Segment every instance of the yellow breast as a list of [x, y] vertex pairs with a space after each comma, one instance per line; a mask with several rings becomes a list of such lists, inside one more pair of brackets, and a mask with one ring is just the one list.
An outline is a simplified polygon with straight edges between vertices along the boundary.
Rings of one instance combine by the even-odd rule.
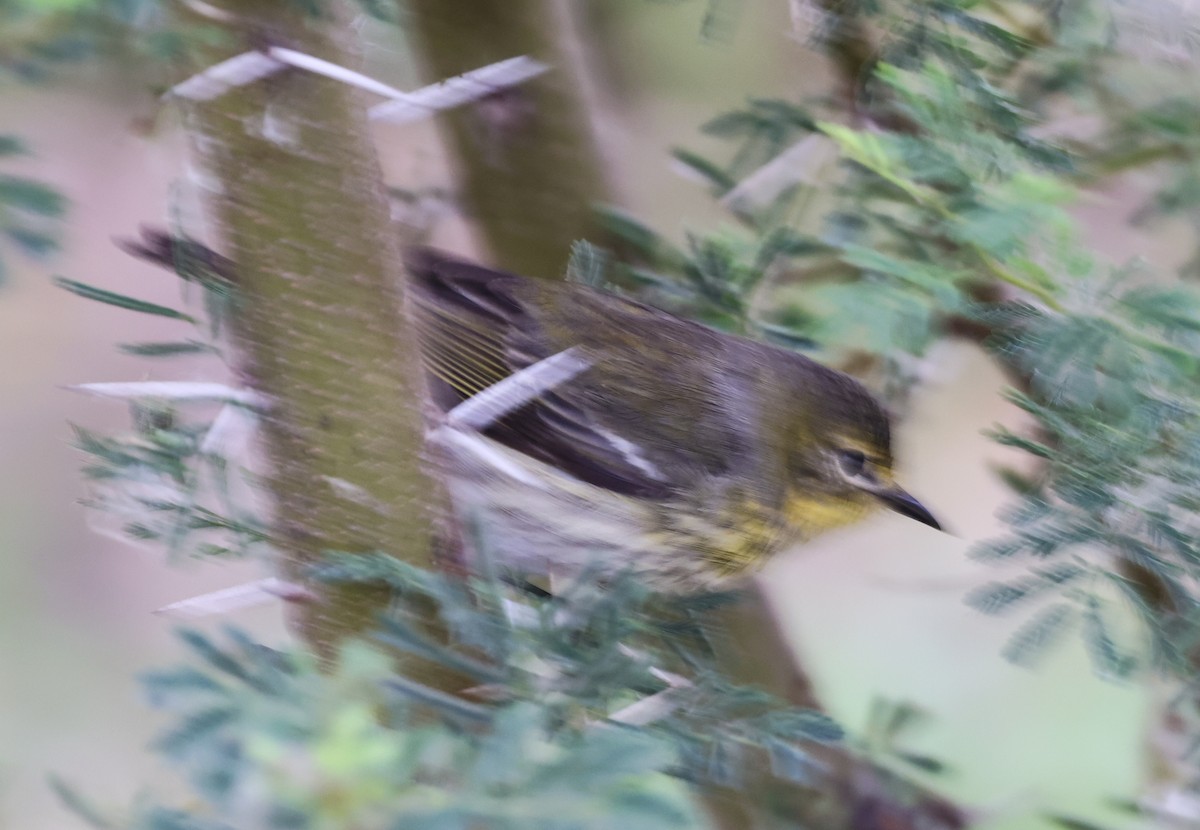
[[705, 574], [710, 587], [718, 587], [723, 583], [760, 567], [772, 556], [791, 545], [811, 538], [823, 532], [854, 522], [866, 515], [871, 506], [867, 500], [850, 498], [840, 495], [792, 491], [786, 499], [782, 509], [770, 508], [752, 499], [739, 499], [718, 511], [693, 512], [685, 511], [674, 514], [668, 528], [658, 537], [663, 548], [677, 550], [677, 567]]

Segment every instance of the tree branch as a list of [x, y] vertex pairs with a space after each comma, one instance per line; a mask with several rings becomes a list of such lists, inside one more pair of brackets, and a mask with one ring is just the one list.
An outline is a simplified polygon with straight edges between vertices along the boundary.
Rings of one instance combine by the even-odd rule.
[[[328, 550], [355, 552], [385, 551], [413, 564], [430, 566], [435, 515], [430, 496], [438, 487], [422, 470], [421, 393], [401, 304], [403, 273], [361, 95], [330, 79], [288, 68], [265, 80], [234, 87], [209, 101], [185, 102], [193, 147], [216, 183], [209, 202], [237, 267], [235, 331], [244, 377], [273, 402], [264, 424], [269, 489], [274, 502], [274, 538], [287, 579], [309, 583], [322, 601], [301, 606], [296, 619], [301, 636], [327, 657], [344, 637], [372, 626], [388, 599], [388, 591], [361, 585], [337, 586], [311, 585], [310, 570]], [[294, 3], [238, 2], [234, 19], [221, 24], [240, 50], [286, 37], [286, 45], [342, 64], [350, 59], [349, 32], [331, 15], [309, 19]], [[444, 688], [455, 679], [431, 664], [412, 663], [404, 673], [425, 684]], [[213, 63], [229, 55], [205, 55]]]

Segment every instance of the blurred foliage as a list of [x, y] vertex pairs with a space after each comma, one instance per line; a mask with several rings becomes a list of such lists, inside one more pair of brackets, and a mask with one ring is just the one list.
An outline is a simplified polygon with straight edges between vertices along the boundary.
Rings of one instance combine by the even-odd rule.
[[99, 58], [127, 61], [141, 59], [166, 60], [178, 57], [188, 38], [212, 38], [214, 30], [198, 26], [182, 29], [172, 23], [165, 4], [155, 0], [18, 0], [0, 4], [0, 75], [26, 82], [43, 82], [51, 80], [59, 73], [82, 62]]
[[[1118, 679], [1153, 670], [1187, 684], [1173, 705], [1200, 740], [1199, 701], [1192, 686], [1200, 658], [1200, 312], [1197, 253], [1173, 277], [1141, 264], [1106, 263], [1085, 246], [1069, 212], [1084, 192], [1128, 171], [1146, 169], [1154, 183], [1132, 219], [1140, 224], [1180, 218], [1197, 231], [1199, 92], [1194, 57], [1195, 12], [1160, 41], [1153, 26], [1133, 26], [1134, 4], [1074, 0], [1066, 3], [915, 2], [864, 0], [852, 3], [797, 3], [842, 72], [852, 95], [798, 103], [758, 100], [711, 120], [704, 129], [732, 146], [723, 160], [675, 151], [730, 215], [731, 226], [715, 233], [691, 233], [681, 248], [621, 211], [606, 210], [609, 225], [635, 254], [633, 265], [608, 267], [606, 279], [727, 329], [791, 344], [858, 372], [898, 407], [922, 376], [927, 352], [940, 338], [969, 336], [984, 344], [1016, 382], [1009, 396], [1037, 425], [1027, 432], [996, 431], [995, 440], [1029, 454], [1033, 472], [1003, 471], [1015, 493], [1006, 536], [977, 546], [979, 557], [1030, 562], [1025, 575], [975, 589], [968, 601], [987, 613], [1030, 607], [1005, 652], [1015, 662], [1032, 662], [1072, 627], [1080, 632], [1100, 674]], [[825, 164], [820, 145], [833, 145], [840, 165]]]
[[[319, 579], [383, 582], [396, 589], [396, 601], [374, 642], [348, 641], [335, 666], [321, 668], [310, 652], [271, 650], [228, 628], [222, 643], [191, 629], [179, 633], [195, 659], [187, 666], [150, 673], [144, 680], [151, 703], [174, 717], [154, 748], [183, 772], [203, 808], [185, 813], [146, 802], [128, 814], [113, 816], [61, 781], [58, 787], [75, 812], [94, 826], [154, 829], [177, 827], [364, 828], [666, 828], [699, 826], [685, 782], [737, 783], [742, 752], [766, 744], [776, 773], [812, 783], [822, 772], [804, 747], [841, 739], [841, 731], [820, 713], [790, 709], [757, 690], [727, 685], [706, 668], [702, 636], [693, 640], [697, 649], [680, 648], [680, 631], [654, 623], [663, 617], [647, 605], [658, 602], [630, 579], [600, 589], [588, 575], [553, 597], [513, 599], [513, 591], [493, 576], [464, 582], [410, 567], [384, 555], [332, 555]], [[429, 656], [477, 680], [472, 702], [398, 676], [389, 649]], [[418, 634], [426, 612], [416, 598], [432, 598], [455, 629], [457, 646], [448, 650]], [[682, 662], [692, 667], [691, 681], [657, 667]], [[699, 610], [679, 605], [681, 620]]]
[[[31, 258], [44, 259], [59, 248], [59, 222], [65, 213], [67, 205], [66, 199], [57, 190], [35, 179], [6, 173], [0, 173], [0, 234], [8, 250]], [[16, 136], [0, 134], [0, 160], [28, 155], [29, 151]], [[0, 282], [7, 272], [4, 260], [0, 257]]]
[[[90, 457], [82, 472], [89, 484], [88, 505], [119, 521], [122, 532], [135, 539], [160, 543], [171, 553], [210, 556], [246, 556], [268, 541], [254, 496], [254, 477], [228, 458], [238, 456], [249, 440], [256, 423], [255, 407], [238, 398], [237, 390], [217, 384], [163, 384], [152, 382], [104, 386], [96, 391], [130, 400], [133, 431], [125, 436], [102, 436], [75, 426], [76, 446]], [[234, 301], [231, 263], [189, 240], [145, 230], [141, 240], [120, 242], [130, 252], [171, 267], [180, 278], [184, 297], [202, 308], [199, 316], [59, 276], [59, 286], [86, 299], [146, 315], [169, 319], [191, 328], [192, 336], [170, 341], [120, 344], [123, 352], [157, 360], [183, 355], [210, 355], [224, 360], [220, 338]], [[220, 404], [215, 416], [196, 418], [183, 413], [183, 403]]]
[[[665, 828], [698, 826], [687, 785], [711, 782], [737, 787], [748, 765], [765, 762], [778, 777], [818, 787], [825, 768], [810, 754], [811, 745], [841, 742], [842, 730], [822, 713], [793, 707], [757, 689], [732, 684], [718, 672], [702, 619], [727, 597], [667, 598], [651, 595], [632, 578], [605, 581], [590, 572], [551, 595], [524, 590], [518, 574], [499, 573], [490, 563], [473, 579], [421, 570], [387, 555], [331, 553], [308, 577], [326, 584], [367, 584], [389, 589], [394, 600], [369, 641], [350, 641], [337, 668], [325, 672], [304, 648], [282, 655], [230, 630], [224, 646], [195, 631], [181, 634], [201, 664], [148, 676], [149, 697], [175, 719], [155, 748], [186, 775], [203, 810], [182, 812], [147, 802], [128, 814], [111, 816], [63, 781], [55, 783], [67, 804], [95, 826], [137, 828], [261, 826], [286, 828], [361, 827]], [[103, 436], [76, 427], [77, 446], [89, 455], [90, 506], [117, 518], [124, 534], [197, 557], [270, 556], [274, 546], [241, 451], [257, 419], [256, 406], [220, 383], [93, 384], [89, 391], [131, 399], [134, 429], [127, 435]], [[61, 287], [88, 300], [173, 321], [193, 332], [179, 341], [125, 345], [125, 350], [154, 359], [199, 351], [220, 354], [221, 320], [237, 305], [236, 266], [188, 239], [145, 229], [139, 241], [120, 241], [125, 249], [179, 273], [193, 313], [60, 277]], [[402, 676], [386, 653], [416, 655], [474, 680], [465, 699]], [[431, 607], [453, 635], [448, 646], [425, 635]], [[486, 553], [485, 537], [473, 546]]]
[[[830, 360], [850, 361], [896, 403], [920, 379], [922, 359], [936, 340], [965, 332], [983, 341], [1021, 384], [1009, 397], [1038, 422], [1032, 434], [996, 433], [997, 441], [1024, 450], [1040, 462], [1034, 476], [1009, 475], [1020, 499], [1008, 514], [1013, 536], [979, 547], [982, 556], [1034, 558], [1029, 576], [977, 590], [971, 601], [990, 613], [1059, 591], [1068, 602], [1047, 607], [1013, 638], [1010, 655], [1023, 659], [1077, 619], [1101, 671], [1123, 677], [1138, 667], [1135, 644], [1116, 645], [1110, 622], [1113, 586], [1142, 613], [1157, 665], [1190, 676], [1200, 627], [1196, 486], [1200, 481], [1200, 294], [1189, 282], [1192, 264], [1174, 281], [1139, 266], [1107, 265], [1083, 245], [1069, 212], [1083, 189], [1134, 166], [1157, 165], [1163, 172], [1139, 216], [1191, 215], [1194, 116], [1200, 96], [1186, 97], [1194, 66], [1177, 62], [1146, 65], [1145, 54], [1122, 51], [1128, 39], [1114, 37], [1122, 4], [1081, 2], [1019, 5], [1024, 24], [1013, 29], [999, 4], [875, 2], [812, 5], [829, 37], [846, 35], [845, 17], [876, 27], [875, 57], [857, 92], [854, 127], [824, 119], [845, 114], [838, 100], [801, 104], [759, 100], [711, 120], [704, 130], [734, 145], [724, 162], [677, 150], [675, 157], [703, 178], [737, 225], [714, 234], [692, 234], [681, 249], [626, 214], [608, 210], [609, 225], [637, 252], [640, 265], [612, 268], [612, 278], [730, 329], [798, 344]], [[1141, 568], [1167, 600], [1158, 605], [1112, 558]], [[1060, 133], [1060, 126], [1082, 111], [1097, 123], [1086, 140]], [[789, 308], [751, 300], [765, 281], [790, 300]], [[821, 168], [817, 146], [833, 143], [841, 168]], [[815, 191], [831, 184], [837, 196], [819, 212]], [[1112, 106], [1112, 89], [1124, 90], [1120, 106]]]

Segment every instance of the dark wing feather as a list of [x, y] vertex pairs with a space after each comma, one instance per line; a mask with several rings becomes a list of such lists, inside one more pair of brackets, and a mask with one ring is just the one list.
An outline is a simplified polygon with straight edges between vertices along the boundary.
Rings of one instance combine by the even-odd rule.
[[[422, 355], [434, 401], [444, 412], [515, 372], [553, 355], [557, 351], [546, 343], [535, 311], [520, 301], [514, 288], [526, 279], [454, 259], [429, 249], [418, 249], [408, 253], [409, 307], [422, 346]], [[573, 398], [570, 383], [513, 412], [485, 430], [487, 436], [511, 448], [549, 464], [585, 482], [626, 495], [647, 498], [667, 498], [670, 488], [649, 464], [637, 458], [634, 446], [600, 427], [584, 405]], [[544, 290], [572, 290], [565, 286], [547, 283]]]

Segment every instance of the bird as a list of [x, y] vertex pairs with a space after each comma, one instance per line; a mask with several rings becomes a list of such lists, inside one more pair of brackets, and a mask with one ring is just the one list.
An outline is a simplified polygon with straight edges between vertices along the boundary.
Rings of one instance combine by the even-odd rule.
[[794, 351], [722, 332], [614, 293], [567, 281], [535, 279], [488, 268], [427, 246], [406, 251], [405, 307], [418, 341], [431, 409], [430, 456], [440, 471], [456, 513], [472, 522], [489, 557], [521, 572], [556, 575], [631, 573], [653, 590], [678, 595], [728, 590], [784, 549], [861, 518], [880, 505], [940, 530], [934, 515], [894, 481], [889, 413], [858, 381]]

